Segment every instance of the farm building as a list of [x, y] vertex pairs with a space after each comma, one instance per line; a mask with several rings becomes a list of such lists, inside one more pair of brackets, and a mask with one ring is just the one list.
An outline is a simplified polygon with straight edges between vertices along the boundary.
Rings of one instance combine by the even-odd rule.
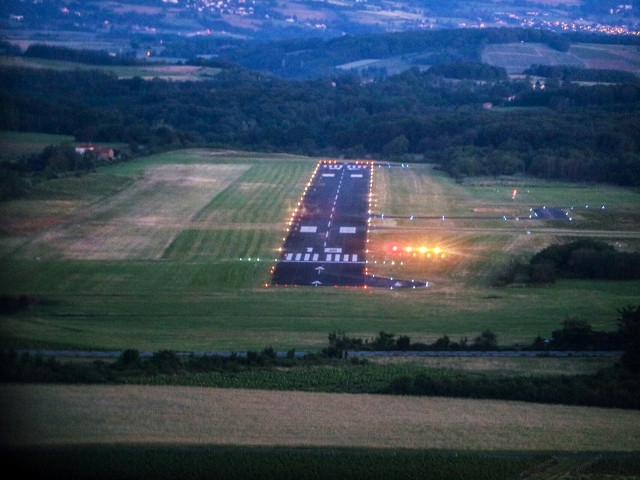
[[75, 151], [83, 156], [87, 151], [92, 152], [96, 155], [97, 159], [102, 160], [110, 159], [114, 157], [114, 150], [110, 148], [95, 146], [91, 144], [83, 144], [76, 147]]

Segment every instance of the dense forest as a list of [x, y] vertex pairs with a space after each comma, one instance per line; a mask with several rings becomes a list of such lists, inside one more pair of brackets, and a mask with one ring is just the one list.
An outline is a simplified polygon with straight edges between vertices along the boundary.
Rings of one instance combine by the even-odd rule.
[[[409, 153], [423, 155], [426, 162], [435, 162], [454, 175], [530, 174], [541, 177], [580, 181], [601, 181], [627, 185], [640, 185], [640, 84], [581, 86], [570, 84], [549, 84], [544, 90], [534, 89], [529, 81], [456, 81], [414, 69], [378, 82], [364, 83], [360, 77], [347, 75], [318, 80], [290, 81], [233, 67], [204, 82], [145, 81], [140, 78], [124, 80], [96, 71], [60, 71], [7, 68], [0, 74], [1, 129], [69, 134], [81, 141], [129, 142], [133, 153], [195, 145], [231, 146], [267, 151], [285, 151], [316, 155], [359, 157], [370, 155], [398, 158]], [[484, 103], [501, 107], [483, 108]]]
[[[487, 29], [349, 36], [328, 40], [310, 39], [260, 44], [210, 38], [166, 40], [167, 55], [192, 55], [186, 64], [218, 67], [221, 73], [198, 82], [181, 82], [162, 80], [124, 79], [96, 70], [61, 71], [7, 67], [0, 72], [0, 129], [74, 135], [78, 141], [127, 143], [131, 155], [188, 146], [228, 147], [353, 158], [372, 157], [437, 163], [455, 177], [482, 175], [526, 175], [573, 181], [609, 182], [629, 186], [640, 185], [640, 84], [637, 77], [625, 72], [540, 66], [531, 66], [530, 74], [547, 77], [543, 83], [529, 77], [509, 79], [504, 69], [480, 63], [480, 53], [485, 44], [522, 41], [544, 43], [558, 50], [567, 50], [573, 37], [534, 29]], [[351, 73], [334, 69], [342, 62], [404, 54], [419, 50], [438, 60], [426, 70], [417, 67], [389, 77], [383, 71]], [[93, 64], [128, 65], [141, 61], [102, 53], [33, 44], [24, 54]], [[14, 185], [21, 176], [60, 174], [60, 165], [70, 165], [75, 173], [91, 165], [69, 157], [53, 166], [33, 159], [0, 166]], [[276, 76], [277, 72], [295, 76], [296, 69], [303, 69], [307, 80], [293, 80]], [[216, 58], [206, 59], [194, 53], [216, 51]], [[604, 37], [591, 37], [592, 41], [611, 41]], [[233, 62], [256, 68], [249, 71]], [[581, 81], [600, 82], [581, 86]], [[326, 68], [327, 76], [316, 78]]]

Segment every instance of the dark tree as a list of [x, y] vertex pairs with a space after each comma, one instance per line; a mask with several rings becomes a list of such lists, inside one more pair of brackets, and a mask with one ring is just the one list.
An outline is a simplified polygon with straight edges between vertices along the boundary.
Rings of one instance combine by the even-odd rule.
[[493, 332], [488, 329], [483, 331], [479, 336], [474, 339], [473, 348], [479, 350], [486, 350], [484, 351], [496, 350], [498, 347], [497, 339], [497, 335]]
[[640, 305], [634, 306], [630, 305], [618, 310], [620, 316], [618, 319], [618, 328], [624, 344], [624, 352], [621, 358], [621, 364], [628, 370], [634, 373], [640, 373]]

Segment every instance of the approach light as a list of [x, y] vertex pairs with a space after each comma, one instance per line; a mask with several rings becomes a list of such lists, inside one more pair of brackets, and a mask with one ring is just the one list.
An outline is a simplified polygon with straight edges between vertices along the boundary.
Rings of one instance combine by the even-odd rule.
[[412, 248], [413, 247], [410, 246], [406, 247], [406, 251], [409, 252], [413, 251], [412, 250]]
[[419, 252], [424, 254], [425, 252], [426, 254], [427, 248], [423, 246], [424, 247], [420, 247], [419, 251], [421, 251]]
[[398, 250], [398, 247], [397, 246], [393, 246], [392, 249], [394, 252]]
[[435, 247], [433, 250], [436, 254], [440, 253], [441, 249], [439, 247]]

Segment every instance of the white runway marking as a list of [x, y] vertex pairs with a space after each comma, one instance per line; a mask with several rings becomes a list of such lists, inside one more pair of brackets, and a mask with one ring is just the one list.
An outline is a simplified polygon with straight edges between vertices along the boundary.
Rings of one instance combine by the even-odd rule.
[[316, 233], [317, 229], [317, 226], [301, 226], [300, 231], [302, 233]]
[[355, 234], [356, 232], [356, 227], [340, 227], [339, 233], [344, 234]]
[[305, 253], [289, 252], [284, 255], [283, 262], [314, 263], [357, 263], [364, 264], [364, 261], [358, 261], [358, 254], [342, 254], [340, 248], [327, 249], [330, 250], [335, 250], [339, 252], [327, 253], [324, 260], [320, 260], [320, 254], [316, 253], [315, 254]]
[[351, 174], [351, 178], [363, 178], [363, 175], [361, 174]]

